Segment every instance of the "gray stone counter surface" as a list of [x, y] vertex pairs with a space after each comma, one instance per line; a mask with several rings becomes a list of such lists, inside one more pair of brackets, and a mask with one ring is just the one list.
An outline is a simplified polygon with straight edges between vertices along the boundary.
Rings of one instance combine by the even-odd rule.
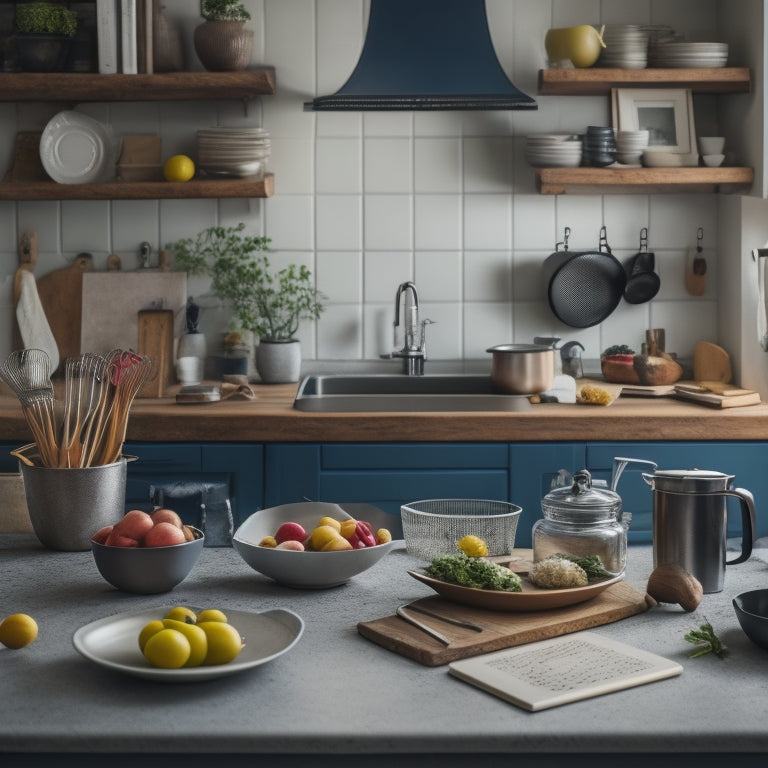
[[[479, 756], [486, 765], [579, 765], [587, 753], [597, 756], [589, 764], [611, 763], [611, 753], [624, 753], [620, 766], [635, 765], [641, 753], [656, 753], [651, 759], [658, 764], [669, 754], [740, 753], [739, 765], [764, 764], [768, 748], [768, 652], [752, 644], [739, 627], [730, 599], [739, 592], [768, 586], [767, 550], [758, 549], [748, 562], [727, 568], [724, 592], [708, 595], [693, 614], [668, 605], [592, 630], [681, 662], [684, 672], [679, 677], [532, 714], [450, 676], [446, 667], [430, 668], [386, 650], [357, 634], [356, 623], [393, 614], [398, 605], [433, 593], [405, 572], [422, 564], [398, 547], [366, 573], [337, 588], [317, 591], [280, 587], [249, 568], [231, 548], [206, 548], [190, 576], [170, 593], [143, 597], [121, 593], [103, 581], [89, 552], [64, 553], [44, 550], [33, 535], [0, 535], [0, 615], [27, 612], [39, 621], [40, 635], [32, 645], [17, 651], [0, 648], [0, 765], [65, 764], [52, 756], [79, 753], [78, 765], [97, 765], [88, 760], [104, 753], [120, 756], [109, 764], [201, 765], [212, 754], [227, 754], [228, 763], [272, 765], [317, 765], [391, 765], [421, 765], [459, 765]], [[72, 646], [72, 634], [84, 624], [125, 610], [186, 605], [242, 610], [293, 609], [307, 625], [299, 644], [278, 659], [239, 675], [201, 683], [175, 684], [142, 680], [106, 670], [81, 657]], [[731, 651], [723, 661], [710, 654], [693, 660], [683, 634], [708, 619]], [[627, 581], [642, 590], [652, 567], [650, 547], [631, 547]], [[163, 753], [163, 762], [150, 763], [147, 756]], [[23, 760], [38, 752], [37, 763]]]

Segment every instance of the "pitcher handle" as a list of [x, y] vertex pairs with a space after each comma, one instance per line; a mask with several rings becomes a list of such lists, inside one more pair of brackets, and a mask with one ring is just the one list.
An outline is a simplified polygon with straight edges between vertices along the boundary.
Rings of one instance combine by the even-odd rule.
[[740, 563], [746, 561], [751, 555], [755, 539], [756, 523], [754, 500], [752, 493], [745, 489], [737, 488], [723, 491], [721, 495], [732, 496], [738, 498], [740, 503], [742, 518], [742, 548], [741, 555], [734, 559], [726, 561], [726, 565], [730, 565]]

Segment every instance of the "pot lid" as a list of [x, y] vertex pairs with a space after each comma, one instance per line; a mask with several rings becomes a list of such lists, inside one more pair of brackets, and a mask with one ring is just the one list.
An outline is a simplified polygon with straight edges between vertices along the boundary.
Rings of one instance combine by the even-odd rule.
[[615, 492], [605, 489], [593, 488], [591, 474], [585, 469], [573, 474], [573, 485], [555, 489], [546, 495], [542, 501], [542, 510], [548, 518], [569, 522], [590, 522], [609, 521], [618, 519], [622, 506], [621, 497]]

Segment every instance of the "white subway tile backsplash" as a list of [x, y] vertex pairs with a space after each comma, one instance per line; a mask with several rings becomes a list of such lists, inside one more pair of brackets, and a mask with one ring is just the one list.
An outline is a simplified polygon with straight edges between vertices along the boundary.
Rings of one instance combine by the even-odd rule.
[[[231, 226], [244, 221], [247, 233], [271, 236], [276, 267], [295, 261], [309, 265], [329, 307], [318, 322], [303, 323], [299, 332], [306, 360], [374, 360], [391, 351], [395, 290], [402, 281], [416, 280], [424, 316], [437, 321], [428, 330], [431, 359], [488, 359], [487, 346], [546, 335], [581, 341], [591, 359], [612, 343], [640, 345], [650, 324], [667, 329], [668, 348], [689, 357], [698, 338], [717, 339], [717, 195], [539, 195], [533, 170], [525, 160], [525, 138], [528, 133], [584, 132], [587, 125], [611, 125], [610, 100], [602, 96], [543, 96], [536, 94], [538, 70], [546, 66], [543, 37], [552, 26], [626, 22], [670, 24], [691, 39], [713, 39], [718, 5], [712, 0], [487, 0], [490, 31], [502, 68], [516, 86], [536, 99], [539, 109], [519, 112], [463, 111], [312, 113], [303, 110], [305, 100], [337, 91], [353, 71], [363, 44], [370, 3], [366, 0], [245, 0], [257, 38], [254, 59], [276, 66], [278, 93], [248, 102], [94, 103], [76, 107], [113, 126], [115, 135], [158, 132], [165, 157], [180, 152], [196, 157], [195, 131], [213, 125], [262, 125], [270, 131], [276, 195], [266, 200], [67, 201], [0, 202], [0, 275], [4, 275], [0, 311], [11, 312], [8, 279], [16, 270], [18, 232], [34, 228], [41, 239], [37, 275], [68, 265], [79, 250], [91, 252], [99, 269], [110, 251], [120, 254], [129, 269], [141, 241], [148, 240], [155, 250], [214, 225]], [[634, 307], [623, 301], [605, 323], [590, 329], [572, 329], [558, 322], [547, 305], [541, 266], [569, 225], [572, 248], [596, 247], [603, 223], [615, 255], [625, 263], [639, 248], [639, 231], [646, 226], [662, 287], [656, 300]], [[16, 131], [40, 131], [62, 105], [27, 103], [0, 106], [0, 164], [10, 165]], [[181, 26], [189, 70], [201, 70], [191, 45], [192, 29], [200, 23], [197, 2], [167, 0], [168, 11]], [[685, 290], [685, 269], [700, 226], [708, 265], [705, 296], [693, 297]], [[698, 100], [699, 123], [712, 125], [714, 97]], [[226, 308], [206, 309], [206, 324], [226, 326]], [[208, 278], [190, 278], [190, 293], [202, 295], [209, 291]], [[10, 348], [9, 322], [0, 329], [0, 356]]]

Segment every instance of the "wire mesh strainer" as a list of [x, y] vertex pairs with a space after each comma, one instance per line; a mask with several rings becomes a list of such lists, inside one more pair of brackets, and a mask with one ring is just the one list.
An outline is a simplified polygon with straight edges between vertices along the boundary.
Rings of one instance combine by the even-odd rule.
[[432, 499], [409, 502], [401, 506], [401, 516], [404, 538], [408, 553], [429, 560], [439, 555], [458, 553], [457, 540], [466, 535], [474, 535], [483, 539], [487, 544], [490, 556], [509, 555], [514, 546], [516, 531], [522, 508], [511, 503], [499, 501], [467, 499]]

